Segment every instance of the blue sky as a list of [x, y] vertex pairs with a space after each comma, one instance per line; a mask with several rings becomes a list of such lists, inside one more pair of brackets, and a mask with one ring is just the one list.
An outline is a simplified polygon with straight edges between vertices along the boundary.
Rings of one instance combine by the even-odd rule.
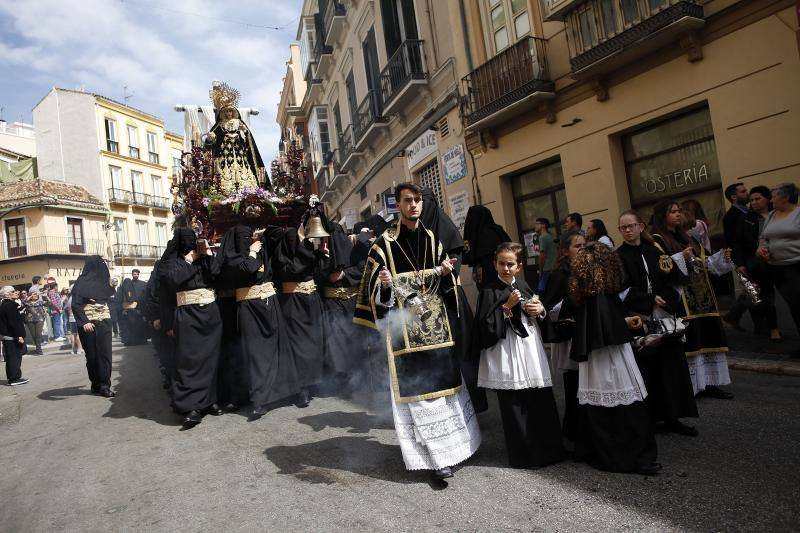
[[[279, 133], [275, 117], [290, 44], [295, 38], [302, 0], [234, 0], [213, 2], [206, 0], [0, 0], [0, 102], [5, 120], [31, 122], [31, 109], [52, 87], [79, 88], [121, 101], [125, 85], [134, 96], [127, 101], [130, 105], [163, 118], [168, 130], [183, 133], [183, 115], [172, 110], [175, 104], [207, 104], [211, 81], [218, 78], [238, 89], [242, 95], [241, 105], [260, 108], [261, 114], [252, 118], [252, 129], [267, 166], [276, 153]], [[259, 26], [278, 27], [283, 29], [267, 29]]]

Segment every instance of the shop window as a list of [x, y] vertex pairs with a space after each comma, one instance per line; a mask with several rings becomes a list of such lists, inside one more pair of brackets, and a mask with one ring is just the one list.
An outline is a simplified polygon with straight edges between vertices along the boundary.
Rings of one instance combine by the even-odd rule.
[[557, 236], [560, 232], [560, 222], [569, 213], [567, 205], [561, 160], [545, 164], [512, 177], [512, 189], [515, 201], [519, 234], [525, 248], [527, 260], [525, 271], [525, 277], [529, 280], [536, 279], [538, 257], [538, 237], [534, 230], [536, 218], [546, 218], [551, 224], [551, 234]]
[[18, 257], [27, 255], [27, 246], [25, 234], [25, 222], [24, 218], [18, 218], [16, 219], [10, 219], [5, 221], [6, 238], [8, 257]]
[[682, 201], [690, 197], [698, 200], [703, 206], [713, 233], [718, 233], [724, 206], [720, 192], [721, 180], [710, 114], [706, 107], [624, 135], [622, 139], [631, 204], [641, 211], [643, 216], [648, 216], [653, 205], [659, 200], [665, 198], [675, 198]]
[[70, 253], [86, 253], [83, 231], [83, 220], [79, 218], [66, 217], [68, 233], [67, 237], [68, 239], [68, 247]]
[[430, 188], [433, 192], [439, 206], [443, 206], [443, 196], [438, 159], [435, 159], [429, 164], [420, 169], [417, 174], [420, 185], [424, 188]]

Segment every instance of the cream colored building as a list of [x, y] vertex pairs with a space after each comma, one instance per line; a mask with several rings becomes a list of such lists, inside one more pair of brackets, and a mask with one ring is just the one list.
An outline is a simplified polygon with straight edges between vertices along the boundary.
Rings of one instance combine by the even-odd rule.
[[110, 212], [107, 235], [114, 258], [113, 275], [128, 276], [133, 268], [139, 268], [146, 280], [155, 260], [159, 258], [171, 234], [172, 216], [172, 184], [179, 173], [183, 137], [165, 130], [163, 119], [96, 94], [70, 90], [54, 88], [34, 107], [33, 115], [36, 134], [40, 176], [45, 179], [78, 184], [100, 199]]
[[0, 285], [11, 285], [28, 290], [33, 276], [53, 276], [61, 287], [69, 287], [77, 278], [88, 255], [106, 255], [108, 250], [105, 225], [109, 214], [102, 201], [92, 195], [83, 187], [65, 182], [35, 179], [0, 185], [0, 215], [2, 222], [2, 233], [0, 237]]
[[33, 125], [20, 122], [9, 123], [4, 120], [0, 120], [0, 162], [4, 162], [11, 163], [26, 159], [32, 158], [36, 156], [35, 134]]
[[647, 218], [655, 201], [668, 197], [700, 200], [716, 234], [727, 206], [721, 191], [728, 185], [740, 181], [749, 187], [797, 180], [800, 175], [800, 62], [798, 58], [798, 22], [793, 1], [563, 0], [478, 0], [464, 2], [466, 27], [454, 26], [452, 35], [465, 44], [457, 49], [471, 69], [464, 73], [462, 89], [468, 146], [475, 158], [481, 198], [512, 237], [529, 243], [535, 217], [559, 221], [570, 211], [603, 220], [618, 244], [618, 214], [633, 205]]
[[306, 83], [306, 91], [299, 108], [306, 119], [307, 146], [317, 191], [331, 214], [349, 228], [357, 221], [377, 213], [390, 217], [394, 211], [391, 196], [395, 183], [413, 180], [433, 189], [441, 205], [460, 223], [472, 200], [471, 167], [458, 112], [459, 67], [455, 58], [457, 45], [449, 37], [449, 27], [459, 19], [451, 2], [413, 2], [408, 0], [358, 1], [345, 2], [306, 0], [303, 5], [297, 36], [300, 46], [300, 68]]

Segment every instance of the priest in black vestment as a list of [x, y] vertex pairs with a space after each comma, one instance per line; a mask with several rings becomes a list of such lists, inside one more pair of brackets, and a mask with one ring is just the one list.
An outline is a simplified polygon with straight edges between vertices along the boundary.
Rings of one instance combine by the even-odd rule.
[[380, 330], [387, 344], [391, 395], [395, 425], [406, 468], [410, 470], [433, 470], [435, 479], [443, 479], [452, 476], [451, 466], [463, 462], [477, 450], [481, 441], [474, 408], [462, 380], [458, 358], [454, 352], [451, 328], [442, 295], [454, 285], [453, 263], [434, 234], [419, 223], [423, 205], [421, 187], [412, 183], [400, 183], [394, 191], [400, 211], [400, 221], [375, 241], [369, 253], [356, 304], [355, 323]]
[[121, 305], [122, 309], [122, 320], [127, 324], [127, 338], [123, 340], [125, 345], [137, 345], [145, 343], [147, 337], [145, 320], [139, 308], [139, 301], [145, 296], [146, 290], [146, 283], [139, 279], [140, 271], [134, 268], [131, 280], [126, 279], [123, 283], [123, 292]]

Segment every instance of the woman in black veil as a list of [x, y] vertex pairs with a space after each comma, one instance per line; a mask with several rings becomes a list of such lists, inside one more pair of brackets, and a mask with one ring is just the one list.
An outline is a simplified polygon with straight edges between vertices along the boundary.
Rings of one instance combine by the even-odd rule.
[[512, 240], [502, 227], [495, 223], [491, 211], [483, 205], [475, 205], [468, 209], [464, 224], [464, 264], [473, 268], [473, 276], [478, 290], [482, 289], [485, 283], [494, 281], [498, 277], [494, 265], [494, 255], [498, 245]]
[[439, 205], [431, 188], [424, 188], [423, 193], [423, 209], [420, 219], [424, 227], [432, 231], [441, 243], [444, 250], [450, 258], [457, 258], [454, 267], [454, 274], [458, 280], [451, 292], [446, 294], [444, 299], [455, 343], [454, 350], [460, 362], [462, 376], [469, 391], [472, 402], [477, 412], [482, 412], [488, 409], [485, 390], [477, 387], [479, 351], [473, 345], [471, 341], [474, 317], [461, 284], [458, 278], [463, 257], [465, 244], [455, 224]]

